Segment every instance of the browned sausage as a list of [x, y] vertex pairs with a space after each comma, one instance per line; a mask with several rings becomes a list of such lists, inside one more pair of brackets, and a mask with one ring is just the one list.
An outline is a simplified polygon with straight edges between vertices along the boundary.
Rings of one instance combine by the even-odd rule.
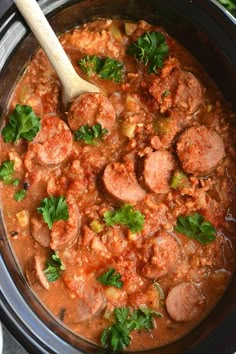
[[46, 277], [44, 272], [41, 258], [38, 256], [34, 256], [28, 264], [26, 268], [26, 277], [30, 285], [34, 285], [38, 280], [40, 284], [40, 285], [47, 290], [49, 289], [49, 284]]
[[67, 197], [66, 200], [68, 207], [69, 217], [67, 221], [61, 220], [57, 221], [53, 224], [50, 236], [51, 240], [50, 245], [51, 249], [56, 250], [63, 249], [68, 247], [74, 242], [78, 235], [80, 223], [80, 214], [77, 206], [73, 198], [72, 198]]
[[203, 91], [201, 85], [196, 77], [190, 72], [185, 71], [181, 69], [178, 60], [175, 58], [169, 58], [165, 63], [160, 76], [153, 75], [150, 79], [151, 83], [149, 90], [150, 92], [157, 101], [160, 107], [160, 111], [163, 113], [172, 108], [176, 108], [181, 110], [187, 114], [191, 114], [196, 112], [201, 103], [202, 99], [202, 95]]
[[157, 279], [166, 275], [171, 272], [174, 268], [179, 257], [180, 253], [180, 249], [178, 244], [176, 240], [166, 232], [161, 232], [155, 237], [149, 240], [144, 246], [144, 260], [146, 263], [143, 267], [141, 271], [142, 275], [148, 278], [153, 279]]
[[176, 263], [180, 254], [180, 250], [178, 245], [176, 241], [173, 237], [166, 233], [162, 231], [157, 237], [153, 238], [147, 242], [144, 246], [144, 250], [145, 254], [144, 259], [146, 262], [142, 269], [142, 274], [146, 277], [152, 279], [156, 279], [165, 276], [173, 270]]
[[204, 175], [212, 172], [223, 158], [225, 154], [224, 144], [222, 139], [215, 131], [211, 130], [204, 126], [200, 126], [196, 127], [192, 127], [186, 130], [180, 137], [177, 144], [177, 153], [180, 160], [183, 168], [187, 173], [191, 173], [195, 175]]
[[55, 116], [47, 115], [42, 120], [42, 127], [32, 143], [29, 143], [27, 152], [24, 161], [27, 171], [31, 171], [35, 170], [35, 163], [44, 165], [59, 164], [67, 158], [71, 152], [73, 143], [73, 138], [71, 132], [69, 128], [64, 121], [59, 118]]
[[49, 247], [50, 243], [50, 231], [47, 224], [43, 222], [43, 220], [42, 218], [32, 217], [31, 220], [31, 232], [32, 236], [38, 243], [44, 247]]
[[149, 155], [146, 159], [144, 163], [144, 179], [145, 183], [150, 190], [156, 193], [164, 193], [168, 192], [169, 186], [169, 180], [171, 176], [171, 172], [174, 168], [174, 160], [170, 152], [164, 151], [155, 151]]
[[65, 283], [75, 297], [71, 304], [69, 304], [66, 311], [64, 320], [68, 323], [71, 322], [80, 322], [88, 319], [92, 317], [103, 310], [106, 304], [106, 303], [102, 289], [100, 285], [92, 275], [73, 275], [75, 276], [68, 275], [68, 271], [63, 277]]
[[179, 284], [171, 289], [168, 294], [166, 301], [166, 307], [169, 314], [175, 321], [180, 322], [185, 322], [190, 321], [196, 319], [200, 315], [203, 310], [206, 300], [201, 291], [195, 284], [186, 282]]
[[124, 163], [111, 163], [105, 167], [103, 177], [103, 181], [106, 188], [109, 193], [115, 198], [121, 201], [126, 202], [135, 203], [142, 200], [145, 196], [146, 193], [137, 182], [134, 172], [129, 170]]
[[68, 114], [68, 121], [69, 125], [73, 131], [77, 130], [82, 126], [88, 124], [89, 126], [93, 126], [97, 123], [101, 124], [102, 127], [108, 129], [108, 131], [111, 131], [115, 123], [116, 115], [114, 108], [108, 98], [102, 94], [98, 93], [87, 93], [80, 96], [74, 100], [70, 107]]

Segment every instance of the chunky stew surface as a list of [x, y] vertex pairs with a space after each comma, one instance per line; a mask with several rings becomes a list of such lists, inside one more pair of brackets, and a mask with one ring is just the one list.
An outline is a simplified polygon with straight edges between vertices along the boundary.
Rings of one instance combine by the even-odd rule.
[[52, 313], [74, 332], [112, 350], [141, 350], [161, 346], [179, 338], [188, 332], [210, 312], [226, 290], [235, 268], [235, 212], [233, 208], [236, 170], [235, 166], [234, 115], [214, 84], [194, 58], [161, 28], [150, 25], [145, 22], [131, 23], [122, 21], [100, 20], [82, 26], [62, 35], [60, 40], [78, 73], [101, 88], [103, 93], [81, 95], [71, 103], [66, 114], [62, 106], [60, 83], [41, 48], [33, 57], [14, 90], [1, 134], [0, 171], [1, 198], [7, 233], [23, 272], [33, 290]]

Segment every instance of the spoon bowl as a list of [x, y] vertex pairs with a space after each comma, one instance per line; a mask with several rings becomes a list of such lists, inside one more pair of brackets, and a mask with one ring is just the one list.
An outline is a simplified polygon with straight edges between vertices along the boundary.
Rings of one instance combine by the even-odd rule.
[[78, 75], [61, 45], [57, 37], [43, 13], [36, 0], [14, 0], [15, 3], [22, 15], [31, 29], [34, 35], [45, 52], [50, 62], [58, 76], [62, 86], [62, 101], [65, 109], [67, 109], [68, 103], [83, 93], [92, 92], [101, 92], [99, 88], [83, 79]]

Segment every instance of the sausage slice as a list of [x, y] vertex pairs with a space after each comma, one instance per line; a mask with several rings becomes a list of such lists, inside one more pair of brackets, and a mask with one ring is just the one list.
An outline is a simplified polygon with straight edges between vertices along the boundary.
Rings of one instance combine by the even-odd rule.
[[66, 198], [66, 201], [68, 206], [69, 216], [68, 220], [64, 221], [65, 220], [61, 220], [54, 222], [50, 235], [51, 239], [50, 245], [51, 249], [56, 250], [63, 249], [68, 247], [74, 242], [78, 235], [80, 223], [80, 214], [77, 206], [73, 198]]
[[45, 247], [49, 247], [50, 243], [50, 231], [47, 224], [40, 218], [32, 217], [31, 220], [31, 234], [34, 239], [42, 246]]
[[157, 279], [166, 275], [171, 272], [174, 268], [178, 259], [180, 254], [180, 250], [179, 246], [174, 238], [167, 233], [163, 232], [156, 237], [147, 242], [144, 248], [144, 259], [146, 262], [141, 271], [143, 276], [150, 279]]
[[69, 275], [62, 277], [65, 283], [75, 297], [72, 304], [68, 306], [66, 311], [64, 320], [68, 323], [71, 322], [77, 323], [88, 319], [92, 317], [104, 309], [106, 303], [102, 289], [100, 285], [93, 276], [89, 275], [80, 275], [68, 276]]
[[42, 287], [46, 289], [47, 291], [49, 288], [49, 284], [46, 277], [44, 272], [41, 258], [38, 256], [34, 256], [28, 264], [26, 268], [26, 277], [31, 286], [35, 284], [38, 281]]
[[121, 163], [111, 163], [105, 167], [103, 177], [103, 181], [106, 188], [109, 193], [115, 198], [123, 202], [135, 203], [140, 201], [144, 198], [146, 193], [141, 187], [138, 183], [135, 176], [133, 171], [129, 171], [125, 164]]
[[180, 160], [182, 164], [183, 169], [188, 173], [192, 173], [194, 175], [206, 175], [214, 170], [225, 155], [225, 151], [224, 144], [222, 139], [215, 131], [211, 130], [204, 126], [199, 126], [197, 127], [192, 127], [186, 130], [180, 137], [177, 144], [177, 153]]
[[188, 282], [179, 284], [171, 289], [168, 294], [166, 301], [166, 308], [169, 314], [175, 321], [180, 322], [187, 322], [196, 319], [200, 315], [203, 310], [206, 300], [201, 291], [195, 284]]
[[193, 73], [185, 71], [180, 68], [180, 64], [176, 58], [171, 58], [166, 60], [160, 75], [161, 76], [151, 75], [150, 79], [150, 86], [149, 91], [159, 104], [160, 110], [163, 113], [171, 109], [177, 109], [183, 112], [188, 115], [192, 114], [197, 111], [202, 101], [203, 90], [199, 81]]
[[156, 193], [164, 193], [168, 192], [169, 186], [169, 180], [171, 176], [171, 172], [174, 168], [174, 160], [170, 152], [164, 151], [155, 151], [149, 155], [146, 159], [144, 163], [144, 179], [145, 183], [150, 190]]
[[102, 127], [108, 129], [110, 132], [115, 124], [116, 114], [113, 106], [107, 97], [102, 94], [98, 93], [87, 93], [81, 95], [73, 101], [70, 107], [68, 115], [68, 123], [72, 130], [74, 131], [78, 129], [82, 126], [87, 124], [90, 126], [94, 125], [97, 123], [101, 124]]

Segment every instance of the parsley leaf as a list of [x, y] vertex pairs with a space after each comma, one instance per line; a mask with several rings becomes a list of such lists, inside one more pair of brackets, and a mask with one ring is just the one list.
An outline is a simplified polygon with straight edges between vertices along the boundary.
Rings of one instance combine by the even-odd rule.
[[107, 58], [104, 62], [102, 67], [99, 73], [99, 75], [102, 79], [111, 80], [115, 82], [120, 82], [124, 80], [124, 65], [120, 62], [116, 60], [111, 58]]
[[235, 16], [236, 16], [236, 3], [232, 0], [218, 0], [218, 2], [222, 5], [230, 12]]
[[7, 184], [11, 183], [12, 179], [12, 176], [14, 172], [14, 161], [6, 160], [2, 162], [0, 166], [0, 180]]
[[49, 259], [46, 263], [46, 268], [44, 271], [45, 274], [47, 279], [49, 282], [53, 282], [57, 280], [61, 275], [61, 272], [66, 269], [62, 262], [60, 258], [56, 252], [55, 252], [51, 255], [51, 259]]
[[187, 235], [187, 236], [196, 240], [205, 245], [215, 240], [216, 230], [210, 222], [205, 220], [203, 216], [197, 213], [192, 214], [194, 215], [180, 216], [178, 218], [177, 223], [175, 227], [175, 230], [180, 233]]
[[146, 66], [148, 66], [148, 74], [154, 73], [158, 73], [158, 68], [162, 68], [164, 59], [169, 53], [169, 48], [166, 42], [165, 36], [160, 32], [155, 31], [153, 32], [147, 32], [142, 35], [136, 42], [130, 44], [127, 50], [127, 54], [134, 56], [137, 60], [141, 62]]
[[23, 189], [23, 190], [16, 191], [14, 195], [15, 202], [16, 201], [21, 201], [25, 198], [26, 194], [26, 190]]
[[55, 221], [63, 220], [67, 221], [69, 217], [68, 208], [65, 197], [63, 196], [57, 197], [51, 196], [48, 198], [46, 198], [42, 200], [40, 207], [37, 208], [37, 211], [43, 215], [44, 222], [48, 224], [49, 229], [52, 229], [52, 226]]
[[115, 82], [120, 82], [124, 80], [125, 68], [122, 62], [116, 60], [108, 57], [103, 59], [93, 55], [93, 56], [86, 55], [85, 57], [78, 61], [78, 63], [82, 70], [90, 77], [94, 74], [97, 74], [100, 78], [108, 80], [111, 80]]
[[113, 286], [117, 288], [121, 289], [123, 285], [123, 281], [121, 281], [121, 277], [120, 273], [114, 273], [116, 272], [114, 268], [110, 268], [108, 271], [96, 279], [104, 285], [109, 286]]
[[116, 308], [114, 311], [115, 323], [104, 330], [102, 334], [100, 339], [103, 346], [112, 348], [113, 351], [120, 351], [129, 345], [131, 341], [130, 332], [134, 330], [146, 329], [147, 330], [154, 328], [153, 316], [163, 317], [161, 314], [145, 307], [140, 307], [132, 311], [129, 308], [123, 307], [121, 308]]
[[81, 140], [85, 142], [86, 144], [95, 145], [96, 145], [98, 140], [102, 138], [104, 135], [108, 134], [108, 130], [106, 128], [102, 128], [101, 124], [98, 123], [90, 127], [87, 123], [86, 125], [80, 127], [80, 129], [75, 131], [74, 134], [74, 140], [77, 141]]
[[87, 73], [88, 77], [90, 77], [95, 73], [99, 73], [103, 65], [103, 63], [102, 59], [94, 55], [91, 56], [87, 55], [78, 61], [78, 63], [79, 65], [86, 75]]
[[104, 219], [107, 225], [110, 226], [114, 226], [115, 224], [119, 224], [127, 226], [133, 232], [139, 232], [142, 230], [144, 221], [144, 215], [139, 211], [133, 211], [133, 206], [128, 204], [125, 204], [125, 205], [118, 209], [113, 211], [106, 211], [104, 214]]
[[3, 138], [5, 143], [13, 142], [17, 142], [21, 137], [29, 141], [32, 141], [39, 131], [41, 126], [40, 122], [40, 118], [36, 116], [31, 107], [26, 105], [21, 105], [17, 104], [12, 114], [10, 115], [8, 124], [3, 128], [2, 133]]

